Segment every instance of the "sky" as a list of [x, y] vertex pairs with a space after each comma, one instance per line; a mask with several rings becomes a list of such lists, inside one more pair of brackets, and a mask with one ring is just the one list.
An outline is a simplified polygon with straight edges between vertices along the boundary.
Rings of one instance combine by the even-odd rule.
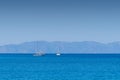
[[94, 41], [106, 43], [116, 41], [120, 41], [120, 0], [0, 0], [0, 45], [6, 44], [19, 43], [31, 41], [45, 40], [46, 41]]

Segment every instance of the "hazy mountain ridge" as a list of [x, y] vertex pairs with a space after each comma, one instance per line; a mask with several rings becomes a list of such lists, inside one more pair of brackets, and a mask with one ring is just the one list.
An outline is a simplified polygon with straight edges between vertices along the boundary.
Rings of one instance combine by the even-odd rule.
[[19, 44], [12, 44], [8, 45], [0, 46], [0, 53], [33, 53], [39, 50], [42, 50], [46, 52], [47, 53], [55, 53], [58, 49], [59, 48], [62, 53], [120, 53], [120, 42], [115, 42], [106, 44], [92, 41], [76, 42], [63, 42], [57, 41], [53, 42], [41, 41], [35, 41], [31, 42], [27, 42]]

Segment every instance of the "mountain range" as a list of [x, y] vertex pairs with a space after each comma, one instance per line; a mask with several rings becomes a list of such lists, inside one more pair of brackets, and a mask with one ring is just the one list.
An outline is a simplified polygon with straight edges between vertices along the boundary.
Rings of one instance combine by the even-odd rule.
[[43, 41], [34, 41], [30, 42], [26, 42], [19, 44], [11, 44], [0, 46], [0, 53], [34, 53], [40, 50], [44, 51], [46, 53], [54, 53], [59, 49], [61, 53], [120, 53], [120, 42], [104, 43], [97, 42], [93, 41], [89, 41], [77, 42], [69, 42], [55, 41], [51, 42]]

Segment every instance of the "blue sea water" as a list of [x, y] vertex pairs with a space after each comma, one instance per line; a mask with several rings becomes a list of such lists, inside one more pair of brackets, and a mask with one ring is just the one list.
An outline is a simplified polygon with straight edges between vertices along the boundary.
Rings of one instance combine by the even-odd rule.
[[42, 56], [43, 57], [36, 57], [30, 54], [1, 54], [0, 57], [0, 80], [120, 80], [120, 54], [69, 54], [58, 56], [54, 55], [54, 54]]

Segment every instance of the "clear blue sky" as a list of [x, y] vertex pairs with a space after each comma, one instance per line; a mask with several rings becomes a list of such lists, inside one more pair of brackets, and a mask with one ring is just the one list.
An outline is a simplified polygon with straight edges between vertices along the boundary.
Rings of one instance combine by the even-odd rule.
[[20, 43], [22, 42], [38, 40], [55, 41], [92, 41], [105, 42], [120, 41], [120, 0], [0, 0], [0, 44], [16, 43]]

